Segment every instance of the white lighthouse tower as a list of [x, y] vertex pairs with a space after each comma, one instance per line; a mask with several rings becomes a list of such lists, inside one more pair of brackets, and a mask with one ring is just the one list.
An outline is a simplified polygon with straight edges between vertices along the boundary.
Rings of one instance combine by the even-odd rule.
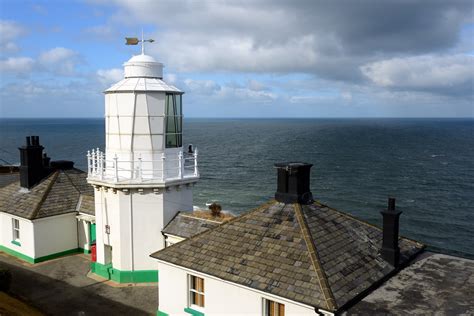
[[[96, 237], [96, 262], [92, 262], [92, 272], [120, 283], [137, 282], [157, 282], [158, 278], [156, 263], [148, 256], [153, 252], [164, 247], [165, 241], [161, 231], [178, 211], [192, 211], [193, 207], [192, 187], [199, 177], [197, 166], [197, 151], [187, 150], [183, 154], [182, 137], [183, 116], [182, 111], [182, 98], [183, 92], [163, 81], [163, 65], [150, 56], [144, 54], [142, 38], [142, 54], [133, 57], [124, 64], [125, 78], [105, 91], [106, 146], [105, 153], [97, 149], [88, 153], [88, 182], [95, 187]], [[132, 39], [132, 45], [141, 42], [136, 39]]]

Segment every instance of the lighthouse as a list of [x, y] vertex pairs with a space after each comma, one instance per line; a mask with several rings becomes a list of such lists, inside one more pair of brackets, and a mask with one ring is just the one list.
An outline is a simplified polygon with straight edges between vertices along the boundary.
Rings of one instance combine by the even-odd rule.
[[164, 247], [165, 241], [161, 231], [179, 211], [193, 211], [193, 187], [199, 178], [197, 159], [197, 149], [188, 148], [183, 152], [182, 136], [183, 124], [183, 92], [171, 85], [163, 81], [163, 64], [144, 53], [144, 42], [153, 40], [140, 40], [127, 38], [127, 43], [142, 43], [142, 53], [133, 57], [124, 64], [124, 79], [105, 90], [105, 134], [106, 146], [105, 151], [94, 149], [88, 152], [88, 182], [95, 187], [96, 233], [96, 253], [91, 269], [93, 273], [120, 283], [158, 282], [156, 263], [148, 256], [153, 252]]

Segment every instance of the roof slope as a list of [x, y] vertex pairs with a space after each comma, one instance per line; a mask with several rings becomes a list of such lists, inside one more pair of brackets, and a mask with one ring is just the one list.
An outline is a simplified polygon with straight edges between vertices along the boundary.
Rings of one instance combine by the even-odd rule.
[[113, 85], [113, 86], [104, 91], [107, 93], [114, 92], [137, 91], [149, 91], [168, 92], [172, 92], [183, 93], [179, 89], [173, 86], [168, 84], [162, 80], [157, 78], [145, 78], [129, 77], [131, 78], [126, 78]]
[[[309, 205], [285, 204], [274, 201], [194, 237], [152, 254], [154, 258], [184, 267], [315, 307], [335, 311], [394, 270], [378, 253], [381, 243], [382, 234], [380, 229], [323, 205], [316, 203]], [[421, 250], [423, 245], [403, 238], [400, 243], [402, 262]]]
[[195, 217], [191, 213], [187, 213], [179, 212], [168, 224], [162, 231], [163, 233], [180, 237], [184, 238], [188, 238], [205, 231], [216, 227], [222, 223], [221, 221], [218, 221]]
[[69, 170], [59, 170], [54, 172], [43, 180], [37, 185], [29, 190], [20, 187], [19, 180], [0, 189], [0, 211], [22, 217], [30, 220], [40, 218], [68, 213], [75, 212], [78, 204], [80, 195], [84, 195], [93, 196], [93, 190], [86, 180], [87, 174], [80, 170], [75, 169]]

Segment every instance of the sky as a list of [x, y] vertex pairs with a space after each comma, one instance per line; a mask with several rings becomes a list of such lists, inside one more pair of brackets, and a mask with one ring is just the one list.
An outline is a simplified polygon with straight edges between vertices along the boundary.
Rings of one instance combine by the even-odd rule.
[[140, 36], [142, 27], [146, 37], [157, 41], [146, 46], [146, 52], [165, 65], [164, 80], [184, 91], [184, 116], [189, 117], [426, 117], [474, 117], [474, 1], [404, 1], [362, 0], [318, 1], [314, 0], [190, 1], [125, 0], [47, 1], [0, 0], [0, 118], [15, 117], [104, 117], [104, 97], [102, 91], [123, 78], [123, 63], [141, 50], [136, 46], [126, 46], [124, 38]]

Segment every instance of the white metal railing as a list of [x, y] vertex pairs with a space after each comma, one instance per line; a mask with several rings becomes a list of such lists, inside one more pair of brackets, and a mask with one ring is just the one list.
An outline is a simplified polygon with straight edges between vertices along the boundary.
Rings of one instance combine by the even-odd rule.
[[119, 158], [116, 154], [112, 157], [107, 156], [97, 148], [87, 152], [88, 170], [88, 179], [112, 181], [117, 183], [122, 182], [130, 183], [161, 182], [172, 180], [195, 178], [199, 178], [198, 166], [197, 162], [198, 152], [197, 147], [193, 154], [185, 154], [181, 151], [174, 155], [166, 156], [163, 152], [159, 160], [143, 160], [139, 154], [137, 160], [128, 160]]

